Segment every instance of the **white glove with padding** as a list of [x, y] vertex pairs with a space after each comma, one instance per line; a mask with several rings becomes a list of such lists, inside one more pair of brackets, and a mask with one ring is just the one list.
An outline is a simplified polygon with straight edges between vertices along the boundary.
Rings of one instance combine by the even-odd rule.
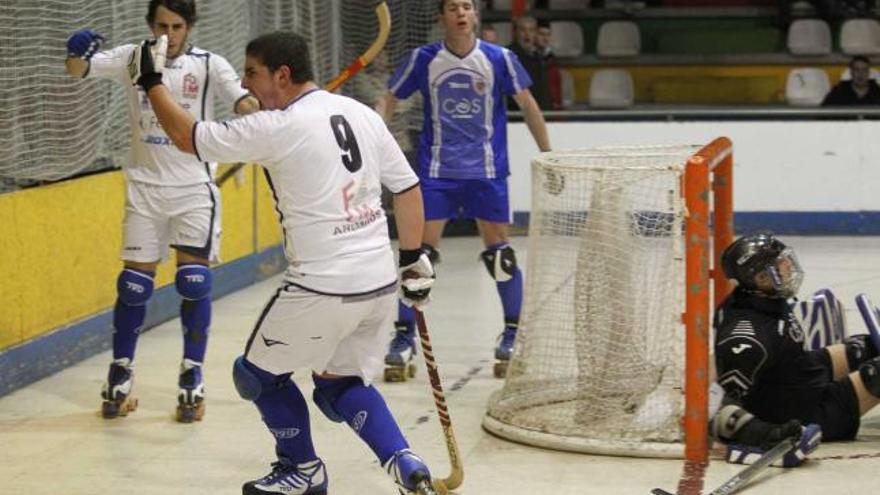
[[414, 250], [400, 250], [399, 257], [400, 291], [399, 298], [405, 306], [421, 309], [430, 302], [430, 292], [435, 280], [435, 273], [428, 255], [419, 249]]

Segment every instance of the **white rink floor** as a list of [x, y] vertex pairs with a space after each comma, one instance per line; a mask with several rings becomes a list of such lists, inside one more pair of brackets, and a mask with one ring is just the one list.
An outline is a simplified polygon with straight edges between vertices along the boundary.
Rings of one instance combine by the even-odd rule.
[[[265, 474], [273, 457], [272, 443], [254, 406], [238, 397], [231, 382], [231, 362], [240, 352], [263, 305], [278, 283], [276, 278], [217, 300], [206, 367], [208, 406], [204, 422], [184, 426], [173, 421], [177, 371], [182, 346], [178, 320], [167, 323], [142, 335], [137, 355], [136, 386], [141, 407], [128, 418], [106, 421], [99, 418], [99, 392], [110, 357], [107, 351], [0, 400], [0, 494], [114, 495], [119, 494], [239, 494], [242, 482]], [[675, 491], [682, 466], [680, 461], [628, 459], [553, 452], [506, 442], [487, 434], [480, 426], [489, 394], [502, 384], [492, 376], [492, 346], [500, 328], [501, 310], [494, 287], [477, 256], [482, 246], [477, 238], [445, 239], [434, 302], [426, 312], [465, 468], [465, 483], [454, 493], [522, 495], [648, 494], [655, 486]], [[808, 465], [792, 470], [773, 469], [745, 490], [750, 494], [842, 495], [876, 493], [880, 468], [880, 412], [866, 417], [858, 442], [824, 445]], [[833, 287], [845, 303], [851, 332], [863, 329], [852, 297], [864, 291], [880, 301], [880, 237], [789, 238], [807, 272], [803, 293], [825, 286]], [[331, 423], [313, 408], [312, 424], [318, 452], [328, 465], [331, 494], [395, 494], [394, 488], [366, 447], [343, 425]], [[416, 381], [379, 385], [415, 450], [426, 458], [437, 476], [448, 475], [447, 457], [421, 360]], [[705, 494], [742, 468], [715, 460], [707, 470]], [[513, 238], [524, 265], [526, 237]], [[307, 373], [297, 373], [308, 397], [311, 389]]]

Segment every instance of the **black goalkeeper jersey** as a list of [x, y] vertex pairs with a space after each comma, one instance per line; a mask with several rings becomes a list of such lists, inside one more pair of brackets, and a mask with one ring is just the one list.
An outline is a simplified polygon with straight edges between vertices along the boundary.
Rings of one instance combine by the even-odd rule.
[[772, 299], [751, 295], [737, 288], [722, 304], [715, 314], [715, 356], [719, 382], [731, 398], [740, 402], [745, 408], [765, 421], [781, 423], [793, 418], [801, 418], [806, 410], [811, 410], [821, 401], [825, 390], [833, 379], [830, 357], [824, 349], [810, 351], [804, 350], [804, 331], [791, 312], [789, 302], [783, 299]]

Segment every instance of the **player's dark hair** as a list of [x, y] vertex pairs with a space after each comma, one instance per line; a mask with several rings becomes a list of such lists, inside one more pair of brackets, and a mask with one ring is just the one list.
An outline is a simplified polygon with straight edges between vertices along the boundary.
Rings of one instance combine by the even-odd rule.
[[868, 65], [871, 66], [870, 61], [866, 56], [862, 55], [857, 55], [853, 57], [852, 57], [849, 63], [849, 67], [852, 68], [855, 63], [858, 62], [863, 62]]
[[146, 17], [147, 24], [152, 26], [154, 23], [158, 7], [162, 6], [182, 17], [186, 22], [188, 27], [194, 26], [197, 20], [195, 0], [150, 0]]
[[313, 72], [308, 45], [304, 37], [294, 33], [280, 31], [257, 37], [249, 42], [246, 47], [246, 55], [260, 60], [271, 72], [275, 72], [282, 66], [288, 66], [292, 73], [292, 80], [296, 83], [303, 83], [314, 79]]

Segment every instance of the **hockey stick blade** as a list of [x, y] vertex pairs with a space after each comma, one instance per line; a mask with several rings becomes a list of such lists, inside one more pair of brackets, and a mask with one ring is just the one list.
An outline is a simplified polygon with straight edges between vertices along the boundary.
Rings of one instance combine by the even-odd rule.
[[758, 475], [774, 462], [781, 458], [793, 448], [797, 445], [798, 438], [794, 437], [790, 437], [781, 441], [754, 463], [750, 465], [731, 478], [723, 484], [707, 495], [730, 495], [740, 490]]
[[[730, 495], [740, 490], [744, 487], [753, 479], [774, 462], [781, 458], [796, 446], [798, 441], [797, 437], [790, 437], [781, 441], [770, 450], [764, 453], [757, 461], [745, 468], [729, 479], [723, 484], [706, 495]], [[676, 495], [659, 488], [655, 488], [650, 492], [654, 495]]]
[[[377, 37], [367, 50], [332, 80], [323, 86], [326, 91], [333, 92], [341, 86], [349, 79], [370, 63], [381, 51], [384, 47], [387, 41], [391, 28], [391, 21], [390, 12], [386, 2], [382, 1], [376, 6], [375, 11], [379, 26]], [[215, 181], [217, 187], [221, 186], [237, 173], [246, 163], [237, 163], [228, 168], [224, 174]]]

